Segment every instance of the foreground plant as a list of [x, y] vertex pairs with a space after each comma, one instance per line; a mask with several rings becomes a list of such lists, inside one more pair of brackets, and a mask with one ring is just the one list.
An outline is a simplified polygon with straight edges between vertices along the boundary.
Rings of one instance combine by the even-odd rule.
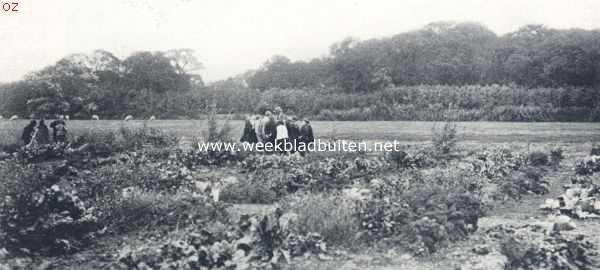
[[328, 249], [322, 237], [314, 233], [300, 234], [288, 229], [288, 225], [280, 212], [276, 212], [275, 216], [271, 218], [264, 216], [242, 216], [236, 224], [212, 224], [200, 229], [188, 228], [182, 234], [170, 236], [166, 241], [145, 243], [138, 246], [125, 246], [119, 253], [119, 262], [113, 267], [123, 269], [261, 269], [272, 268], [291, 263], [293, 258], [301, 256], [309, 252], [315, 255], [326, 256]]

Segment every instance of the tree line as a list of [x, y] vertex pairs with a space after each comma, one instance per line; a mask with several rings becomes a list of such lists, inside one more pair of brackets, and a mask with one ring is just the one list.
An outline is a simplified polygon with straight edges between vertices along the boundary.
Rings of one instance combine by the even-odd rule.
[[550, 29], [542, 25], [527, 25], [513, 32], [499, 36], [484, 26], [476, 23], [447, 23], [441, 22], [427, 25], [419, 30], [403, 33], [390, 37], [360, 41], [350, 38], [346, 39], [331, 46], [329, 55], [307, 61], [293, 61], [283, 56], [275, 56], [267, 61], [256, 71], [247, 75], [250, 88], [264, 89], [275, 88], [331, 87], [347, 92], [373, 92], [390, 86], [427, 84], [436, 85], [507, 84], [512, 83], [529, 87], [586, 86], [597, 86], [600, 82], [600, 31], [575, 29], [565, 30]]
[[293, 61], [284, 56], [274, 55], [258, 68], [208, 85], [195, 72], [203, 66], [190, 49], [180, 49], [163, 52], [137, 52], [122, 60], [105, 51], [96, 51], [89, 55], [78, 54], [65, 57], [53, 65], [27, 75], [20, 81], [0, 85], [0, 112], [5, 115], [39, 115], [68, 114], [75, 118], [88, 118], [93, 114], [112, 119], [130, 114], [139, 118], [155, 115], [161, 118], [195, 118], [216, 106], [221, 113], [259, 113], [271, 107], [280, 106], [296, 114], [324, 120], [439, 120], [450, 117], [460, 120], [543, 121], [599, 121], [600, 51], [600, 31], [575, 29], [559, 30], [539, 25], [527, 25], [513, 32], [499, 36], [481, 24], [437, 22], [419, 29], [389, 37], [360, 41], [349, 37], [332, 45], [328, 55], [307, 61]]

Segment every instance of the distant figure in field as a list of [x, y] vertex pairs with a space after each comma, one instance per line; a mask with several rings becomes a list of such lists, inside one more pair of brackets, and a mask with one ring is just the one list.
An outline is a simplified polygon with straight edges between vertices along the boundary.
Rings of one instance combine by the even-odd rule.
[[[300, 136], [299, 141], [305, 144], [306, 149], [308, 149], [308, 146], [310, 143], [314, 143], [314, 136], [312, 128], [308, 119], [304, 119], [304, 123], [302, 127], [300, 129]], [[303, 156], [306, 152], [302, 152]]]
[[45, 123], [43, 118], [41, 119], [40, 120], [37, 128], [37, 132], [35, 138], [35, 139], [38, 144], [48, 144], [50, 143], [50, 139], [49, 130]]
[[93, 116], [92, 114], [92, 120], [99, 120], [99, 116], [94, 114]]
[[11, 116], [9, 120], [11, 121], [16, 120], [19, 118], [17, 115], [12, 115], [14, 116]]
[[263, 128], [263, 132], [265, 137], [264, 142], [268, 142], [274, 145], [276, 140], [276, 132], [277, 122], [274, 117], [269, 110], [265, 114], [265, 118], [263, 119], [264, 123]]
[[284, 123], [288, 120], [286, 115], [284, 113], [281, 107], [279, 106], [277, 106], [274, 111], [275, 111], [275, 121], [283, 121]]
[[150, 117], [149, 120], [151, 121], [156, 120], [156, 118], [154, 115]]
[[242, 142], [247, 142], [253, 144], [253, 143], [257, 143], [258, 141], [257, 135], [254, 128], [254, 123], [252, 122], [253, 118], [250, 116], [248, 116], [245, 121], [245, 124], [242, 136], [240, 140]]
[[1, 114], [0, 116], [0, 120], [3, 120], [4, 118]]
[[29, 145], [32, 140], [33, 137], [36, 130], [36, 127], [37, 123], [35, 120], [31, 120], [29, 124], [25, 127], [22, 134], [22, 138], [24, 145]]
[[296, 117], [292, 117], [287, 119], [289, 120], [285, 122], [285, 124], [287, 128], [289, 138], [289, 142], [296, 147], [297, 147], [298, 140], [300, 136], [300, 128], [296, 122], [297, 122], [297, 118]]
[[284, 122], [285, 121], [279, 121], [277, 122], [276, 131], [276, 136], [275, 143], [278, 148], [280, 148], [280, 153], [284, 154], [287, 153], [285, 149], [285, 146], [288, 142], [289, 137], [287, 128]]
[[68, 115], [67, 115], [63, 117], [66, 119], [64, 120], [69, 121], [70, 120], [70, 116]]
[[133, 116], [131, 115], [127, 115], [124, 119], [124, 121], [128, 121], [133, 120]]
[[274, 141], [275, 125], [274, 119], [271, 112], [270, 111], [266, 111], [264, 116], [259, 120], [257, 122], [257, 126], [255, 129], [257, 132], [257, 136], [260, 142], [266, 143], [267, 142]]
[[53, 135], [53, 141], [56, 142], [66, 142], [67, 131], [66, 127], [66, 123], [64, 120], [64, 116], [60, 114], [59, 118], [50, 123], [50, 127], [52, 128], [53, 132], [52, 137]]

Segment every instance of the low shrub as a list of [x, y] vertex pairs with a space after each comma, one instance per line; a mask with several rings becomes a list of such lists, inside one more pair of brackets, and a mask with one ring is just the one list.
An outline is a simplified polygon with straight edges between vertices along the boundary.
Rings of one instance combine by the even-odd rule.
[[523, 194], [535, 194], [540, 195], [548, 193], [549, 183], [544, 178], [544, 171], [534, 167], [529, 167], [520, 170], [512, 172], [506, 177], [498, 183], [501, 193], [513, 199], [521, 199]]
[[529, 165], [534, 166], [545, 166], [549, 165], [550, 161], [547, 153], [545, 153], [541, 151], [533, 151], [528, 154], [527, 159]]
[[435, 151], [440, 158], [447, 158], [455, 150], [458, 140], [457, 127], [455, 123], [451, 122], [445, 122], [442, 128], [438, 129], [434, 127], [432, 130], [432, 141]]
[[557, 147], [550, 150], [550, 165], [556, 167], [558, 167], [564, 158], [565, 158], [563, 152], [564, 154], [564, 149], [559, 147]]

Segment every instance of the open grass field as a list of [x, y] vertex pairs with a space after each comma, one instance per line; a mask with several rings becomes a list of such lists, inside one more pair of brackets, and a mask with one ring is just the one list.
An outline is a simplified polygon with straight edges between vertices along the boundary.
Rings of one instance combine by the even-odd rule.
[[[600, 142], [600, 123], [567, 123], [545, 122], [541, 123], [525, 122], [457, 122], [458, 130], [463, 141], [473, 143], [581, 143]], [[442, 122], [396, 121], [313, 121], [312, 125], [316, 138], [364, 140], [396, 140], [406, 142], [422, 142], [431, 140], [431, 131], [434, 126], [441, 126]], [[175, 133], [185, 141], [193, 137], [201, 137], [208, 124], [205, 120], [165, 120], [147, 121], [137, 120], [133, 121], [105, 120], [94, 121], [86, 120], [73, 120], [68, 122], [68, 129], [73, 135], [88, 129], [107, 130], [116, 130], [123, 126], [133, 128], [147, 126], [166, 130]], [[5, 139], [15, 135], [19, 135], [23, 127], [27, 124], [28, 120], [18, 120], [16, 121], [0, 121], [0, 134]], [[241, 135], [244, 123], [238, 120], [233, 120], [229, 122], [232, 127], [232, 134], [234, 138]]]

